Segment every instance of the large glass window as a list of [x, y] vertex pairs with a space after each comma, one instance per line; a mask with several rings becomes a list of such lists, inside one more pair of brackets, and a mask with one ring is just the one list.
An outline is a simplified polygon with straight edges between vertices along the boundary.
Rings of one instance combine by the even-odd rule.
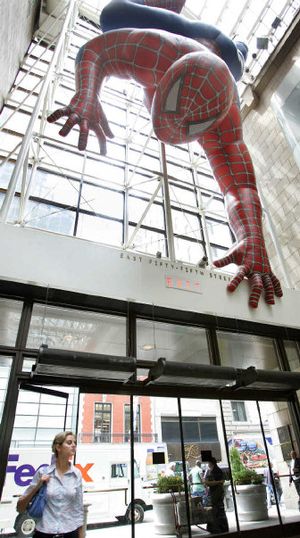
[[111, 443], [111, 425], [112, 405], [109, 403], [96, 402], [94, 410], [94, 439], [96, 442], [107, 443]]
[[84, 311], [75, 310], [35, 304], [33, 310], [31, 322], [28, 336], [27, 347], [32, 348], [39, 348], [41, 344], [46, 344], [50, 347], [55, 348], [111, 355], [118, 355], [122, 356], [126, 355], [126, 318]]
[[138, 358], [146, 360], [154, 360], [163, 357], [171, 361], [180, 362], [187, 362], [205, 364], [209, 364], [209, 354], [205, 330], [201, 328], [148, 321], [139, 319], [137, 322], [137, 354]]
[[232, 401], [231, 403], [231, 407], [232, 411], [233, 421], [241, 422], [245, 422], [247, 421], [247, 417], [245, 405], [245, 402], [241, 402], [235, 401], [237, 402]]
[[7, 391], [8, 381], [9, 379], [12, 362], [12, 358], [8, 357], [0, 356], [0, 424], [2, 420], [3, 409], [5, 401]]
[[296, 371], [300, 369], [300, 347], [298, 342], [290, 341], [285, 341], [284, 345], [288, 360], [290, 369], [292, 371]]
[[[182, 417], [183, 432], [186, 442], [191, 442], [195, 443], [202, 442], [218, 442], [218, 433], [215, 419], [195, 417]], [[162, 439], [166, 442], [170, 442], [180, 438], [180, 433], [178, 419], [171, 417], [161, 416], [162, 434]]]
[[0, 341], [1, 345], [6, 346], [15, 346], [16, 340], [22, 309], [22, 303], [18, 301], [15, 301], [7, 299], [0, 299]]
[[78, 389], [71, 387], [55, 387], [55, 390], [63, 394], [65, 396], [54, 395], [41, 392], [33, 392], [29, 390], [20, 390], [16, 412], [12, 439], [11, 443], [11, 447], [31, 446], [35, 445], [40, 446], [44, 445], [49, 446], [54, 436], [58, 431], [69, 430], [75, 430], [76, 426], [76, 417]]
[[274, 370], [279, 369], [277, 355], [273, 344], [273, 340], [269, 338], [239, 333], [220, 332], [217, 333], [217, 334], [221, 358], [221, 364], [224, 366], [230, 366], [236, 368], [246, 368], [250, 366], [253, 366], [259, 369]]
[[[154, 256], [160, 251], [162, 257], [167, 257], [174, 247], [176, 259], [194, 265], [205, 255], [210, 259], [215, 249], [223, 249], [231, 245], [232, 239], [219, 190], [199, 145], [193, 144], [175, 148], [171, 146], [166, 148], [166, 168], [170, 189], [171, 207], [167, 207], [162, 187], [159, 183], [162, 177], [161, 145], [154, 136], [150, 118], [144, 106], [141, 88], [132, 82], [110, 77], [102, 87], [101, 100], [115, 138], [107, 141], [107, 152], [105, 156], [99, 155], [98, 141], [94, 133], [90, 133], [85, 156], [77, 151], [79, 130], [76, 125], [64, 141], [58, 134], [63, 118], [54, 125], [43, 121], [35, 130], [43, 135], [43, 144], [39, 144], [35, 135], [29, 154], [27, 177], [19, 177], [15, 198], [7, 218], [13, 222], [18, 221], [23, 225], [77, 237]], [[10, 162], [5, 164], [1, 187], [6, 190], [12, 172], [21, 137], [24, 133], [39, 91], [42, 74], [46, 71], [53, 52], [34, 42], [30, 50], [22, 73], [17, 77], [10, 109], [4, 108], [2, 116], [8, 120], [3, 127], [3, 141], [0, 153], [4, 158], [9, 157]], [[79, 47], [98, 34], [96, 26], [78, 20], [68, 48], [69, 52], [62, 67], [54, 96], [53, 109], [69, 104], [74, 90], [74, 63]], [[174, 237], [167, 236], [165, 214], [169, 210], [172, 216]], [[29, 185], [28, 198], [25, 207], [20, 202], [22, 198], [22, 181]], [[207, 233], [202, 232], [207, 219]], [[33, 162], [39, 162], [37, 167], [32, 166]]]
[[[134, 401], [133, 404], [133, 425], [134, 441], [141, 441], [141, 408], [140, 404], [139, 404]], [[124, 410], [124, 424], [125, 440], [127, 443], [130, 439], [130, 405], [125, 403]]]

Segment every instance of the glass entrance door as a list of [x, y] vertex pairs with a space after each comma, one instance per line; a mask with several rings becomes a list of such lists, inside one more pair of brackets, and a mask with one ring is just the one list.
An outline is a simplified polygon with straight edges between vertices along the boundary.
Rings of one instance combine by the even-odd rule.
[[19, 497], [30, 483], [37, 469], [43, 464], [50, 464], [52, 456], [51, 447], [53, 439], [58, 432], [65, 430], [76, 431], [78, 398], [78, 389], [73, 387], [38, 387], [27, 384], [20, 388], [14, 424], [7, 463], [4, 488], [2, 494], [0, 508], [0, 527], [3, 533], [10, 533], [15, 531], [19, 537], [27, 537], [31, 535], [36, 524], [26, 513], [18, 515], [16, 509], [16, 504]]
[[[51, 462], [51, 445], [54, 435], [65, 429], [77, 433], [78, 445], [75, 464], [82, 473], [88, 538], [101, 534], [105, 538], [113, 537], [116, 532], [123, 538], [135, 535], [139, 538], [163, 533], [174, 536], [180, 532], [190, 536], [208, 532], [213, 535], [223, 531], [233, 532], [299, 521], [297, 475], [291, 452], [298, 454], [297, 437], [293, 429], [289, 404], [285, 402], [226, 401], [207, 399], [119, 395], [107, 393], [81, 393], [77, 387], [35, 387], [25, 385], [20, 390], [6, 472], [6, 479], [1, 502], [0, 523], [5, 535], [15, 529], [21, 538], [32, 535], [34, 524], [26, 515], [17, 517], [15, 508], [18, 497], [29, 484], [37, 467]], [[221, 482], [218, 492], [209, 482], [213, 479]], [[212, 469], [211, 462], [216, 464], [217, 468]]]

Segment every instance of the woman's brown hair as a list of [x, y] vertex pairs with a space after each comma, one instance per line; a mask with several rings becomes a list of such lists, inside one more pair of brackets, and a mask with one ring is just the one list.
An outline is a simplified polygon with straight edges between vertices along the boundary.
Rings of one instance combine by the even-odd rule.
[[52, 444], [52, 451], [57, 457], [58, 453], [57, 455], [56, 445], [62, 445], [68, 436], [71, 435], [76, 439], [76, 438], [75, 434], [71, 431], [65, 431], [58, 433], [54, 438]]

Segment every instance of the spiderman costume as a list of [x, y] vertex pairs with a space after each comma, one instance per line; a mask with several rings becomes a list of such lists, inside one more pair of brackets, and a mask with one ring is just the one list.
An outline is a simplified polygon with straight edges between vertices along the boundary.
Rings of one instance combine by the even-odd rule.
[[[114, 137], [98, 97], [105, 78], [112, 75], [122, 78], [135, 80], [144, 88], [145, 103], [151, 115], [155, 133], [160, 140], [166, 143], [185, 143], [196, 140], [200, 143], [206, 154], [224, 197], [230, 224], [237, 242], [230, 248], [225, 257], [215, 261], [214, 265], [220, 268], [232, 263], [238, 264], [238, 269], [228, 286], [229, 291], [234, 291], [246, 276], [250, 284], [249, 305], [255, 309], [263, 292], [267, 304], [274, 304], [274, 296], [282, 297], [281, 285], [270, 267], [262, 230], [262, 210], [257, 191], [254, 171], [250, 155], [243, 140], [238, 96], [232, 67], [224, 58], [220, 50], [220, 43], [208, 35], [194, 39], [163, 30], [162, 25], [158, 29], [128, 28], [110, 30], [90, 41], [79, 51], [76, 63], [76, 93], [68, 106], [58, 110], [49, 116], [48, 121], [53, 122], [64, 116], [69, 116], [59, 134], [66, 136], [75, 125], [79, 123], [80, 131], [78, 148], [82, 151], [86, 148], [89, 130], [93, 130], [98, 137], [101, 153], [106, 154], [106, 137]], [[136, 2], [125, 0], [113, 0], [101, 18], [104, 29], [109, 27], [109, 8], [119, 6], [140, 8], [181, 18], [178, 14], [185, 3], [181, 0], [152, 1]], [[112, 27], [115, 23], [115, 12], [113, 11]]]
[[207, 44], [214, 43], [215, 52], [218, 53], [228, 66], [236, 81], [241, 79], [244, 69], [244, 63], [247, 57], [248, 49], [246, 45], [238, 40], [236, 43], [214, 26], [198, 21], [191, 21], [177, 14], [181, 11], [185, 1], [167, 0], [163, 1], [139, 0], [112, 0], [102, 11], [100, 17], [100, 25], [103, 32], [125, 28], [144, 28], [161, 29], [181, 36], [203, 41], [207, 40]]

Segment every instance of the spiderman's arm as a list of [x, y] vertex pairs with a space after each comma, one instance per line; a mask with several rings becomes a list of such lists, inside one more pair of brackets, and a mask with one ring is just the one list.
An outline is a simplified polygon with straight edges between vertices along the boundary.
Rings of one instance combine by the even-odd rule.
[[243, 140], [239, 107], [236, 100], [228, 114], [221, 124], [217, 129], [204, 133], [199, 141], [205, 151], [224, 197], [230, 224], [236, 238], [236, 242], [231, 248], [225, 257], [214, 262], [215, 267], [223, 267], [231, 263], [239, 265], [238, 271], [228, 286], [229, 291], [234, 291], [245, 277], [249, 277], [250, 287], [249, 305], [256, 309], [260, 296], [264, 290], [266, 304], [274, 304], [274, 296], [282, 296], [281, 286], [276, 276], [272, 273], [264, 241], [262, 226], [262, 209], [256, 186], [255, 175], [251, 158]]
[[77, 123], [80, 130], [78, 149], [85, 150], [90, 129], [94, 131], [99, 141], [101, 154], [106, 154], [106, 137], [113, 137], [106, 117], [99, 99], [102, 83], [106, 77], [111, 75], [126, 79], [132, 79], [153, 92], [166, 70], [184, 53], [201, 45], [193, 44], [192, 49], [186, 45], [186, 40], [182, 38], [182, 47], [180, 39], [174, 35], [167, 36], [156, 30], [136, 30], [124, 29], [105, 33], [87, 43], [79, 52], [77, 59], [75, 76], [76, 84], [76, 92], [69, 105], [52, 113], [47, 119], [51, 124], [64, 116], [69, 117], [60, 131], [60, 136], [66, 136]]
[[104, 68], [101, 72], [99, 68], [99, 60], [101, 60], [101, 53], [105, 40], [102, 35], [91, 41], [79, 51], [76, 61], [75, 80], [76, 92], [69, 105], [54, 111], [46, 120], [51, 123], [55, 122], [61, 118], [67, 116], [67, 120], [59, 132], [62, 137], [66, 137], [75, 125], [79, 124], [79, 133], [78, 148], [85, 151], [87, 144], [89, 131], [93, 130], [98, 138], [101, 154], [106, 154], [106, 137], [113, 138], [113, 134], [109, 127], [107, 119], [98, 97], [102, 83], [106, 75]]

